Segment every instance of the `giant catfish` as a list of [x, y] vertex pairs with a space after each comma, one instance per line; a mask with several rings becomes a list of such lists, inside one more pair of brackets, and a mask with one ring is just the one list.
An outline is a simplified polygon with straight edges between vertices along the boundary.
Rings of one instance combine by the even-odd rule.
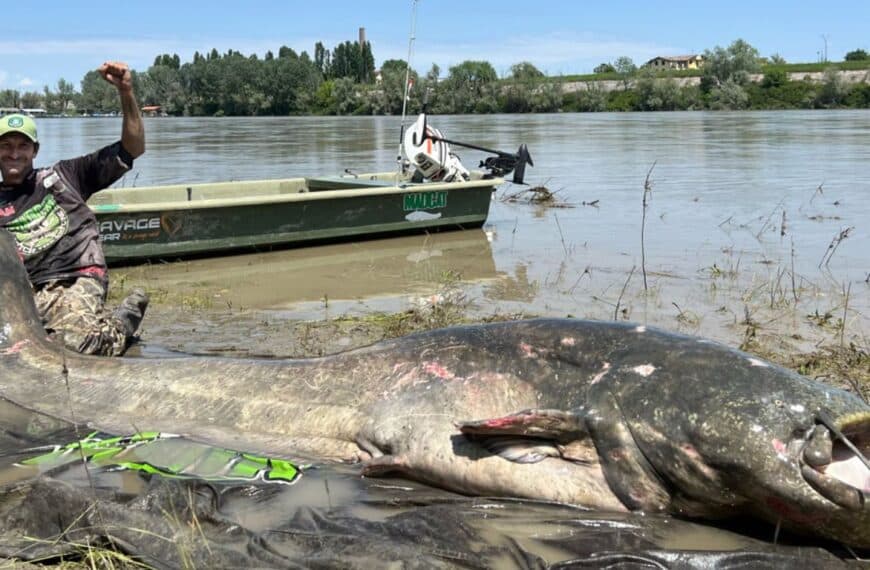
[[820, 535], [855, 547], [870, 548], [870, 467], [870, 406], [848, 392], [818, 383], [747, 354], [712, 342], [635, 325], [564, 319], [541, 319], [434, 330], [322, 358], [281, 360], [187, 357], [161, 359], [88, 357], [66, 351], [46, 336], [33, 304], [30, 286], [10, 235], [0, 231], [0, 395], [24, 407], [116, 433], [144, 430], [171, 431], [207, 442], [289, 456], [361, 462], [363, 475], [395, 473], [466, 494], [503, 495], [556, 501], [609, 511], [639, 510], [705, 518], [750, 515], [802, 532]]

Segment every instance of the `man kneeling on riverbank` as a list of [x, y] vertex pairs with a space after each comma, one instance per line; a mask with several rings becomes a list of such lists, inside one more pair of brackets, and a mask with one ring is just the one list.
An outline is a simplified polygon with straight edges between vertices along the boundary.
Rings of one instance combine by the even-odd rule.
[[16, 114], [0, 117], [0, 227], [9, 231], [15, 238], [33, 288], [37, 307], [46, 329], [62, 339], [69, 348], [85, 354], [120, 355], [125, 351], [141, 323], [149, 299], [142, 290], [136, 290], [111, 314], [105, 310], [108, 276], [96, 219], [86, 202], [92, 194], [109, 186], [132, 168], [133, 160], [145, 152], [144, 129], [133, 91], [130, 70], [124, 62], [106, 62], [97, 71], [118, 90], [123, 116], [121, 140], [90, 154], [58, 162], [51, 167], [35, 169], [33, 163], [39, 149], [36, 125], [31, 117]]

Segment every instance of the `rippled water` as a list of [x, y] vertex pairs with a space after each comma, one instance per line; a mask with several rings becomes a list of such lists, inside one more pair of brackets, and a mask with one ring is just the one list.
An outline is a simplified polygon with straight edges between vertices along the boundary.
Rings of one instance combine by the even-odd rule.
[[[847, 308], [847, 322], [862, 334], [867, 328], [870, 213], [870, 111], [778, 111], [729, 113], [720, 112], [463, 116], [432, 117], [430, 121], [451, 139], [511, 151], [526, 142], [536, 163], [526, 174], [530, 186], [546, 186], [565, 207], [547, 208], [503, 200], [524, 189], [507, 183], [498, 193], [483, 234], [468, 234], [480, 256], [491, 257], [495, 282], [478, 288], [479, 302], [488, 308], [526, 310], [534, 313], [612, 318], [618, 307], [623, 317], [728, 339], [742, 305], [775, 305], [778, 297], [800, 298], [801, 311], [827, 313]], [[120, 185], [137, 186], [175, 182], [266, 178], [395, 169], [400, 119], [395, 117], [291, 117], [283, 118], [146, 118], [148, 150]], [[307, 285], [320, 293], [299, 290], [289, 278], [276, 295], [274, 279], [261, 282], [237, 275], [252, 262], [247, 257], [226, 268], [221, 278], [245, 280], [237, 305], [289, 308], [322, 296], [337, 300], [376, 295], [378, 287], [347, 291], [347, 274], [313, 269], [325, 254], [367, 259], [377, 255], [384, 242], [281, 252], [253, 263], [304, 268]], [[118, 136], [120, 119], [57, 119], [40, 121], [41, 163], [87, 151]], [[408, 252], [383, 265], [369, 264], [371, 276], [384, 275], [381, 291], [387, 297], [396, 295], [395, 273], [409, 274], [402, 266], [433, 258], [433, 244], [441, 263], [467, 269], [468, 249], [439, 248], [438, 237], [404, 242]], [[647, 174], [652, 187], [641, 247], [642, 201]], [[474, 168], [484, 153], [456, 148], [466, 165]], [[848, 235], [820, 268], [836, 236], [848, 229]], [[407, 292], [432, 280], [400, 281]], [[655, 296], [643, 293], [643, 268]], [[166, 269], [167, 280], [178, 279], [178, 270]], [[148, 277], [160, 283], [159, 270]]]

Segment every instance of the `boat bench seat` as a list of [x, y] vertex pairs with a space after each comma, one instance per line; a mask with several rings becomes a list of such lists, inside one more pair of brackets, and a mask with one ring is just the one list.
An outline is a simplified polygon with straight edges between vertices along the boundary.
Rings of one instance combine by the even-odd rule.
[[372, 188], [391, 187], [396, 185], [392, 181], [336, 176], [323, 176], [325, 177], [306, 178], [306, 184], [309, 191], [340, 190], [358, 188]]

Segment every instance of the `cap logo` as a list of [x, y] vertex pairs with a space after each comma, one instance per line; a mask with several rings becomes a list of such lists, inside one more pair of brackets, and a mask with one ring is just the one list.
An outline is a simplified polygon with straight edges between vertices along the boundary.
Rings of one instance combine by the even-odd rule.
[[12, 117], [7, 121], [7, 125], [12, 128], [19, 128], [23, 126], [24, 122], [22, 118], [20, 117]]

